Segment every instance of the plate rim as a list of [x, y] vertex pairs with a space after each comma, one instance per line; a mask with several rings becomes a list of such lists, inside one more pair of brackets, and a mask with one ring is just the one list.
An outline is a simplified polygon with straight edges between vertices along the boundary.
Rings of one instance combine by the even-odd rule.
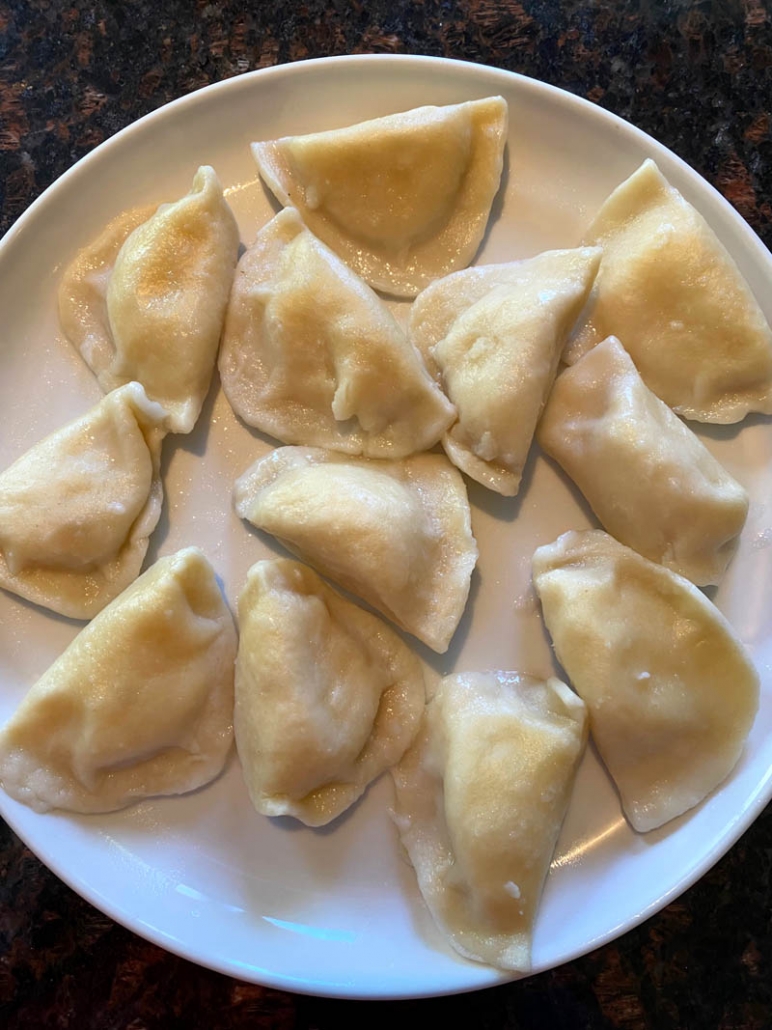
[[[218, 94], [234, 90], [253, 90], [266, 80], [293, 77], [332, 65], [424, 66], [471, 76], [479, 73], [513, 83], [533, 95], [550, 97], [554, 102], [574, 107], [601, 126], [610, 127], [689, 177], [697, 176], [729, 219], [733, 227], [755, 258], [772, 268], [772, 256], [756, 232], [717, 188], [673, 151], [641, 129], [612, 112], [568, 90], [518, 72], [461, 59], [409, 54], [355, 54], [305, 59], [247, 71], [204, 86], [164, 104], [123, 127], [88, 152], [45, 188], [6, 231], [0, 242], [0, 263], [13, 243], [73, 179], [88, 172], [106, 150], [144, 130], [148, 124], [162, 123]], [[367, 987], [295, 983], [287, 974], [260, 975], [260, 979], [242, 976], [231, 961], [219, 961], [217, 956], [200, 957], [192, 954], [183, 941], [171, 938], [158, 927], [132, 921], [131, 913], [93, 887], [78, 873], [62, 867], [57, 856], [43, 858], [27, 840], [15, 814], [23, 807], [0, 792], [0, 815], [40, 862], [79, 896], [126, 929], [177, 956], [227, 976], [279, 990], [319, 997], [365, 1000], [402, 1000], [448, 996], [524, 979], [491, 969], [490, 982], [482, 985], [466, 983], [462, 972], [459, 985], [449, 989], [379, 993]], [[534, 969], [528, 977], [573, 961], [635, 929], [699, 881], [736, 843], [772, 799], [772, 771], [771, 767], [714, 845], [664, 893], [639, 911], [635, 917], [618, 923], [552, 964]]]

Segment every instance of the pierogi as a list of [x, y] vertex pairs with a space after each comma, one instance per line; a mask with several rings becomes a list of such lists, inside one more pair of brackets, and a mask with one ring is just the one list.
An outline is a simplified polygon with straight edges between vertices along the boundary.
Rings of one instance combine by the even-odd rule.
[[[601, 256], [599, 248], [582, 249], [546, 252], [517, 265], [516, 278], [488, 290], [472, 306], [462, 310], [440, 338], [430, 345], [426, 330], [422, 338], [439, 370], [444, 388], [458, 410], [458, 418], [443, 438], [443, 446], [451, 461], [474, 480], [507, 497], [517, 494], [538, 419], [551, 388], [568, 334], [579, 316], [596, 275]], [[441, 312], [433, 321], [436, 326], [444, 323], [448, 306], [437, 286], [428, 289], [438, 295]], [[460, 295], [466, 299], [483, 280], [476, 279], [464, 290], [462, 279]], [[431, 310], [431, 302], [424, 302], [424, 313]]]
[[341, 814], [363, 794], [369, 783], [400, 759], [415, 736], [425, 704], [426, 688], [422, 663], [383, 621], [340, 596], [305, 565], [285, 559], [259, 562], [250, 569], [237, 606], [240, 636], [236, 665], [234, 726], [237, 747], [250, 797], [257, 811], [269, 816], [291, 815], [310, 826], [322, 826]]
[[115, 350], [107, 310], [107, 294], [108, 286], [117, 257], [126, 240], [133, 231], [150, 219], [157, 209], [157, 205], [139, 207], [122, 213], [112, 220], [93, 241], [83, 248], [65, 270], [58, 291], [58, 304], [60, 323], [65, 336], [78, 350], [91, 370], [98, 376], [98, 369], [107, 368], [113, 360]]
[[665, 179], [653, 161], [648, 160], [609, 196], [585, 235], [584, 244], [602, 246], [604, 255], [587, 311], [587, 324], [566, 351], [566, 360], [571, 364], [591, 345], [613, 334], [621, 339], [648, 387], [679, 414], [701, 422], [735, 423], [751, 412], [772, 413], [772, 331], [739, 269], [702, 216]]
[[90, 619], [138, 576], [164, 501], [160, 467], [162, 442], [168, 430], [166, 410], [148, 399], [140, 383], [131, 383], [105, 396], [90, 412], [37, 443], [0, 475], [0, 586], [24, 598], [71, 618]]
[[538, 548], [533, 557], [533, 579], [558, 659], [574, 687], [589, 708], [592, 737], [618, 789], [627, 819], [639, 833], [655, 829], [699, 804], [730, 774], [741, 754], [758, 707], [759, 679], [741, 643], [718, 609], [689, 581], [635, 553], [602, 531], [568, 532], [552, 544]]
[[419, 293], [410, 307], [408, 319], [408, 337], [421, 355], [427, 368], [436, 380], [440, 381], [441, 373], [432, 353], [434, 346], [447, 335], [453, 325], [462, 314], [498, 286], [507, 285], [515, 286], [528, 276], [528, 264], [531, 258], [504, 263], [474, 266], [462, 269], [436, 280]]
[[283, 205], [296, 207], [312, 232], [332, 248], [353, 270], [378, 290], [402, 296], [414, 296], [430, 281], [470, 264], [482, 239], [501, 177], [507, 130], [507, 104], [500, 96], [460, 104], [420, 108], [367, 121], [345, 128], [251, 144], [263, 180]]
[[380, 461], [349, 457], [316, 448], [282, 447], [259, 459], [235, 484], [233, 496], [236, 513], [254, 525], [278, 538], [288, 549], [345, 588], [356, 594], [437, 652], [444, 654], [463, 614], [478, 553], [471, 529], [470, 508], [463, 479], [442, 454], [420, 454], [398, 461]]
[[455, 417], [455, 409], [432, 379], [398, 324], [375, 292], [305, 227], [296, 211], [288, 207], [261, 229], [254, 243], [239, 262], [228, 307], [219, 362], [223, 388], [235, 412], [248, 423], [288, 444], [324, 446], [348, 453], [377, 457], [399, 458], [434, 446]]
[[97, 240], [81, 252], [65, 272], [59, 291], [60, 318], [65, 334], [87, 362], [105, 393], [132, 380], [141, 382], [149, 397], [166, 407], [172, 432], [189, 433], [194, 426], [209, 388], [238, 251], [239, 231], [214, 170], [208, 166], [199, 167], [190, 192], [177, 202], [161, 205], [152, 215], [131, 213], [113, 222]]
[[[719, 582], [746, 519], [749, 497], [673, 412], [706, 422], [737, 422], [750, 411], [772, 413], [772, 332], [737, 267], [702, 218], [648, 161], [607, 199], [580, 246], [505, 264], [469, 267], [485, 234], [504, 167], [508, 112], [501, 96], [441, 107], [424, 107], [335, 130], [251, 144], [260, 175], [284, 209], [263, 227], [237, 266], [238, 228], [213, 168], [200, 166], [187, 197], [120, 215], [66, 269], [59, 292], [60, 324], [107, 394], [92, 412], [39, 443], [0, 476], [0, 587], [69, 617], [94, 619], [34, 686], [0, 733], [0, 787], [35, 811], [112, 812], [144, 798], [192, 791], [220, 775], [235, 739], [251, 803], [258, 812], [324, 827], [342, 814], [389, 768], [396, 788], [394, 820], [428, 910], [458, 954], [516, 974], [528, 974], [539, 902], [590, 728], [633, 828], [645, 833], [690, 810], [732, 774], [758, 707], [759, 678], [727, 621], [693, 585]], [[438, 680], [391, 626], [333, 590], [310, 568], [285, 558], [254, 564], [239, 600], [240, 641], [212, 568], [196, 546], [162, 559], [137, 579], [164, 501], [159, 467], [164, 436], [193, 430], [210, 385], [221, 336], [220, 371], [224, 391], [237, 417], [286, 444], [257, 461], [233, 486], [235, 512], [441, 655], [447, 651], [465, 610], [478, 555], [463, 473], [504, 497], [517, 495], [534, 435], [577, 484], [605, 527], [638, 555], [603, 532], [568, 533], [533, 555], [533, 579], [558, 658], [574, 686], [510, 672], [459, 673]], [[415, 300], [403, 330], [374, 290]], [[555, 379], [561, 355], [572, 367]]]
[[512, 672], [463, 673], [444, 678], [428, 704], [416, 742], [392, 772], [396, 789], [394, 816], [402, 841], [416, 871], [419, 888], [437, 924], [457, 951], [469, 958], [522, 974], [530, 971], [532, 930], [544, 883], [587, 737], [587, 714], [583, 701], [555, 677], [545, 682]]
[[32, 687], [13, 716], [0, 731], [0, 783], [9, 795], [40, 812], [55, 808], [84, 813], [115, 811], [148, 796], [184, 793], [206, 784], [221, 772], [232, 744], [233, 686], [236, 637], [233, 621], [208, 561], [196, 547], [159, 560], [80, 632], [63, 654]]
[[538, 427], [537, 438], [544, 451], [556, 460], [577, 485], [606, 529], [621, 542], [700, 585], [719, 583], [726, 569], [748, 514], [748, 495], [682, 421], [647, 388], [620, 342], [612, 337], [593, 348], [557, 378]]

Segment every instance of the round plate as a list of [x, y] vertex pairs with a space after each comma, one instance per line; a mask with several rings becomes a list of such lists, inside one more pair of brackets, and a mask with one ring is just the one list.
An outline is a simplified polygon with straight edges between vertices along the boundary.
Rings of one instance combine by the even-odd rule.
[[[564, 92], [504, 71], [443, 60], [389, 55], [326, 59], [263, 70], [210, 87], [163, 108], [115, 136], [62, 177], [21, 218], [0, 246], [0, 304], [5, 328], [0, 363], [0, 467], [100, 399], [100, 388], [58, 328], [55, 291], [64, 266], [115, 215], [131, 206], [174, 199], [186, 192], [199, 163], [215, 166], [248, 244], [275, 210], [250, 158], [249, 141], [337, 127], [423, 104], [448, 104], [500, 93], [510, 104], [508, 166], [478, 263], [504, 261], [575, 244], [606, 195], [649, 156], [710, 222], [772, 316], [772, 259], [754, 235], [714, 190], [669, 151], [612, 115]], [[0, 812], [47, 865], [84, 897], [125, 926], [183, 956], [238, 978], [313, 994], [375, 998], [423, 996], [485, 987], [501, 981], [500, 973], [458, 957], [432, 925], [390, 820], [391, 781], [383, 776], [354, 808], [326, 829], [313, 831], [287, 820], [269, 820], [251, 809], [236, 759], [213, 785], [185, 797], [149, 801], [109, 816], [38, 815], [1, 795]], [[761, 707], [743, 757], [727, 782], [696, 810], [646, 837], [633, 833], [622, 816], [617, 796], [592, 748], [583, 762], [534, 930], [534, 972], [555, 966], [623, 933], [684, 890], [727, 850], [772, 795], [772, 619], [772, 515], [765, 502], [772, 489], [772, 434], [767, 420], [750, 418], [740, 427], [699, 429], [709, 448], [748, 489], [753, 501], [740, 549], [714, 599], [752, 651], [763, 680]], [[553, 670], [551, 652], [529, 584], [531, 552], [567, 529], [588, 526], [586, 510], [569, 484], [534, 452], [518, 499], [506, 500], [470, 485], [474, 528], [481, 554], [468, 609], [447, 656], [419, 653], [440, 672], [501, 668], [547, 675]], [[196, 542], [208, 553], [233, 604], [250, 563], [274, 552], [239, 520], [229, 506], [232, 481], [270, 445], [237, 422], [216, 383], [194, 434], [166, 440], [163, 469], [168, 501], [147, 560]], [[79, 626], [3, 593], [0, 597], [0, 718], [7, 719], [27, 689], [74, 637]]]

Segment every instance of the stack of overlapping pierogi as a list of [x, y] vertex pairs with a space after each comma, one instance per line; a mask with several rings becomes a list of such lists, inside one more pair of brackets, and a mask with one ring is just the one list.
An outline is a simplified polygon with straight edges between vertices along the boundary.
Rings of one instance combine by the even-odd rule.
[[[728, 623], [698, 588], [721, 580], [747, 516], [748, 497], [680, 418], [733, 423], [752, 411], [772, 414], [772, 334], [739, 271], [703, 219], [648, 160], [607, 199], [579, 246], [499, 265], [468, 267], [480, 244], [500, 182], [507, 131], [507, 105], [494, 97], [446, 107], [427, 107], [338, 130], [253, 144], [261, 176], [283, 206], [237, 262], [239, 233], [213, 169], [199, 168], [190, 193], [174, 203], [122, 215], [75, 259], [60, 284], [61, 323], [106, 392], [98, 406], [40, 443], [0, 475], [0, 586], [59, 613], [92, 620], [30, 692], [0, 734], [0, 773], [5, 791], [38, 810], [111, 811], [142, 797], [190, 791], [219, 775], [234, 738], [250, 796], [257, 811], [324, 825], [349, 807], [384, 770], [392, 769], [396, 790], [394, 820], [434, 919], [460, 953], [505, 970], [528, 971], [532, 925], [579, 761], [591, 732], [634, 829], [648, 832], [695, 806], [731, 773], [758, 707], [757, 674]], [[388, 622], [444, 654], [464, 612], [477, 553], [463, 473], [499, 495], [517, 495], [533, 437], [576, 483], [604, 528], [566, 534], [533, 555], [533, 579], [557, 656], [572, 686], [513, 670], [464, 671], [438, 681]], [[300, 559], [256, 562], [236, 604], [240, 641], [209, 562], [194, 545], [139, 572], [163, 503], [160, 454], [165, 434], [191, 432], [208, 389], [218, 350], [222, 386], [236, 414], [282, 444], [247, 469], [234, 485], [233, 503], [239, 516], [275, 537]], [[404, 330], [375, 291], [415, 299]], [[319, 574], [361, 599], [385, 619], [337, 592]]]

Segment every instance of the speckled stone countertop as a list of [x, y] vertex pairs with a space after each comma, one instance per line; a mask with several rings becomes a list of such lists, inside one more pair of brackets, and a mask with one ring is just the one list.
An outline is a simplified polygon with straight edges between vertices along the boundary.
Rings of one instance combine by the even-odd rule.
[[[728, 198], [767, 244], [772, 247], [772, 2], [768, 0], [429, 0], [308, 0], [291, 5], [275, 0], [205, 3], [200, 0], [11, 0], [0, 5], [0, 230], [4, 231], [46, 187], [77, 160], [122, 127], [164, 103], [217, 80], [273, 64], [335, 54], [385, 52], [435, 55], [472, 60], [524, 73], [584, 96], [649, 132], [695, 167]], [[47, 871], [6, 827], [0, 824], [0, 1026], [7, 1028], [77, 1028], [81, 1030], [196, 1028], [336, 1028], [384, 1017], [412, 1025], [427, 1021], [487, 1028], [701, 1028], [763, 1030], [772, 1024], [772, 809], [768, 809], [723, 860], [687, 893], [633, 932], [577, 961], [524, 981], [456, 998], [382, 1004], [314, 999], [249, 985], [194, 966], [135, 936], [89, 906]]]

